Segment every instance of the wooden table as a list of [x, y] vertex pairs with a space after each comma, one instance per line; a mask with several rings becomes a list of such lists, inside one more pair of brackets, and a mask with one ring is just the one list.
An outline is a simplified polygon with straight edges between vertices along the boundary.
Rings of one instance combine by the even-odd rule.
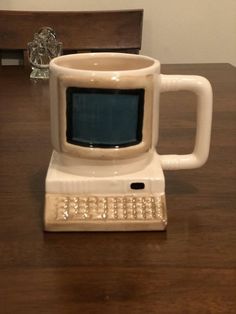
[[[1, 105], [0, 146], [1, 183], [0, 238], [0, 313], [31, 313], [131, 313], [177, 313], [181, 314], [190, 313], [236, 313], [236, 210], [235, 206], [236, 184], [235, 148], [236, 140], [236, 69], [228, 64], [204, 64], [200, 65], [166, 65], [162, 67], [162, 73], [194, 74], [206, 76], [213, 84], [214, 98], [213, 131], [210, 158], [202, 169], [166, 172], [166, 188], [169, 223], [167, 232], [99, 233], [44, 233], [43, 228], [44, 182], [52, 148], [50, 142], [49, 107], [48, 83], [34, 83], [29, 80], [29, 70], [23, 68], [7, 67], [0, 69], [0, 101]], [[192, 150], [195, 131], [195, 99], [192, 94], [185, 92], [163, 94], [161, 98], [161, 107], [159, 153], [186, 153]]]

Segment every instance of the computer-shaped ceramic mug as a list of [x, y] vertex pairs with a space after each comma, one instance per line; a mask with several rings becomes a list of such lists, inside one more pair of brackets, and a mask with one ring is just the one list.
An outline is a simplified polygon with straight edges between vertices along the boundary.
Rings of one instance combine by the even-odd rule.
[[[147, 56], [116, 53], [84, 53], [57, 57], [50, 62], [51, 131], [52, 135], [53, 152], [46, 179], [45, 214], [45, 230], [52, 231], [117, 231], [140, 230], [164, 230], [167, 225], [167, 218], [165, 198], [165, 183], [163, 170], [191, 169], [202, 166], [207, 160], [209, 151], [212, 113], [212, 90], [209, 82], [204, 77], [181, 75], [160, 75], [160, 62]], [[191, 154], [181, 155], [159, 155], [157, 152], [159, 105], [160, 92], [186, 90], [194, 92], [197, 96], [197, 126], [194, 150]]]

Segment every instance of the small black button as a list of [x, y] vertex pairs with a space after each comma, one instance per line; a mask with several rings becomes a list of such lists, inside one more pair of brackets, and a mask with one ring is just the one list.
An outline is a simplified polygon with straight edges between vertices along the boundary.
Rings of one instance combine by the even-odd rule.
[[131, 186], [131, 189], [137, 190], [144, 189], [145, 188], [145, 184], [142, 182], [133, 182], [135, 183], [131, 183], [130, 188]]

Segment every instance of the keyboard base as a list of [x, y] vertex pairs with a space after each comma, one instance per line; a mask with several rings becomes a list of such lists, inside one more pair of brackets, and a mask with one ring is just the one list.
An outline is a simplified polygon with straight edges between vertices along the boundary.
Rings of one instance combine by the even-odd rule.
[[165, 197], [164, 193], [160, 194], [146, 194], [108, 195], [88, 195], [60, 194], [46, 193], [45, 202], [45, 213], [44, 222], [46, 231], [138, 231], [165, 230], [167, 225], [167, 221]]

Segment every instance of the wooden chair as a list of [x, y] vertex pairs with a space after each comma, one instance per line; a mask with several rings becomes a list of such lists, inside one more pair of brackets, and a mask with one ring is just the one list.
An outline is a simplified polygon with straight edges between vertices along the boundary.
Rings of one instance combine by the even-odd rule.
[[138, 53], [141, 48], [143, 14], [143, 10], [126, 10], [122, 11], [102, 11], [80, 12], [39, 12], [17, 11], [0, 11], [0, 64], [2, 64], [3, 57], [12, 53], [17, 53], [21, 55], [23, 64], [28, 64], [27, 49], [27, 43], [33, 40], [34, 33], [38, 32], [41, 27], [46, 26], [52, 27], [55, 31], [57, 35], [57, 39], [63, 43], [63, 53], [110, 51], [115, 51], [133, 53]]

